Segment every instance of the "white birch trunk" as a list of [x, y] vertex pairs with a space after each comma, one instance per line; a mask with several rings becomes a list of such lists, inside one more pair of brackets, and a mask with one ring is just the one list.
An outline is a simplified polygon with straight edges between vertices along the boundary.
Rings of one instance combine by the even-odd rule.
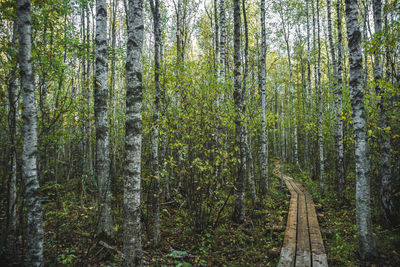
[[160, 187], [159, 158], [158, 154], [159, 144], [159, 125], [160, 103], [161, 92], [160, 89], [160, 46], [161, 38], [160, 21], [159, 4], [159, 0], [150, 0], [150, 4], [152, 12], [153, 18], [154, 44], [154, 58], [155, 66], [154, 70], [155, 90], [154, 111], [153, 116], [153, 124], [152, 147], [152, 165], [153, 177], [156, 179], [153, 179], [154, 188], [153, 197], [153, 242], [154, 246], [158, 246], [160, 241]]
[[[10, 178], [8, 186], [8, 216], [7, 221], [9, 230], [13, 233], [15, 232], [17, 224], [17, 170], [16, 147], [16, 136], [18, 97], [17, 75], [17, 64], [12, 69], [9, 76], [8, 91], [9, 114], [8, 115], [9, 130], [10, 140], [10, 151], [9, 155], [10, 167]], [[16, 21], [13, 25], [13, 34], [12, 41], [14, 49], [16, 51], [17, 37], [17, 25]]]
[[[250, 138], [248, 134], [249, 133], [248, 128], [247, 121], [244, 126], [244, 142], [247, 172], [246, 174], [250, 192], [252, 202], [255, 203], [256, 199], [256, 193], [253, 173], [252, 170], [252, 166], [249, 165], [253, 163], [252, 153], [251, 152], [251, 147], [249, 143]], [[246, 0], [242, 0], [243, 17], [244, 21], [245, 37], [245, 45], [244, 58], [245, 62], [243, 79], [243, 83], [242, 98], [243, 104], [242, 111], [245, 117], [247, 117], [247, 95], [248, 97], [247, 91], [247, 87], [248, 65], [248, 45], [249, 41], [248, 36], [248, 26], [247, 21], [246, 6], [245, 4]]]
[[251, 197], [253, 204], [256, 202], [256, 190], [254, 176], [254, 170], [253, 166], [254, 162], [252, 152], [251, 132], [250, 135], [248, 129], [246, 129], [246, 134], [247, 138], [246, 140], [247, 160], [247, 178], [249, 186]]
[[[312, 76], [311, 69], [311, 54], [310, 33], [309, 11], [309, 0], [306, 0], [306, 14], [307, 20], [306, 24], [307, 40], [307, 88], [305, 101], [308, 110], [311, 111], [311, 106], [309, 101], [309, 97], [311, 96], [312, 89], [311, 74]], [[305, 158], [305, 162], [306, 166], [309, 166], [310, 162], [311, 164], [310, 159], [311, 151], [309, 143], [311, 138], [310, 139], [309, 133], [306, 132], [305, 142], [306, 144], [305, 150], [306, 155]], [[306, 112], [306, 119], [308, 124], [311, 120], [310, 119], [310, 112]]]
[[96, 0], [96, 34], [95, 57], [94, 103], [96, 138], [95, 173], [98, 182], [99, 194], [98, 200], [99, 212], [99, 217], [98, 232], [109, 237], [113, 237], [113, 227], [111, 205], [110, 176], [109, 172], [110, 168], [108, 124], [107, 110], [108, 88], [108, 78], [107, 73], [108, 65], [107, 22], [107, 8], [105, 0]]
[[337, 101], [337, 112], [336, 117], [337, 115], [337, 129], [336, 133], [337, 137], [336, 136], [337, 148], [337, 157], [338, 185], [338, 195], [340, 199], [343, 199], [344, 173], [345, 175], [344, 168], [344, 139], [343, 128], [342, 109], [343, 111], [342, 102], [342, 83], [343, 85], [342, 76], [342, 29], [341, 22], [342, 18], [340, 10], [341, 8], [341, 0], [337, 0], [337, 20], [338, 42], [338, 62], [337, 60], [338, 65], [337, 70], [338, 68], [337, 75], [337, 97], [336, 95]]
[[37, 171], [37, 114], [35, 99], [35, 90], [33, 84], [31, 49], [31, 4], [30, 0], [18, 0], [18, 4], [17, 15], [18, 19], [19, 51], [20, 75], [21, 82], [23, 103], [23, 110], [22, 114], [23, 122], [23, 126], [22, 133], [23, 137], [22, 160], [22, 176], [25, 186], [25, 203], [27, 210], [27, 265], [32, 266], [44, 266], [43, 254], [44, 232], [43, 228], [42, 207]]
[[350, 94], [352, 111], [355, 147], [356, 192], [356, 215], [359, 246], [359, 252], [362, 259], [370, 258], [377, 255], [375, 240], [374, 240], [372, 228], [370, 200], [370, 181], [369, 172], [370, 164], [368, 154], [368, 147], [366, 131], [366, 124], [362, 85], [362, 63], [361, 40], [361, 33], [359, 28], [357, 4], [357, 0], [346, 0], [346, 23], [349, 52], [350, 74]]
[[[390, 135], [385, 131], [388, 125], [388, 121], [384, 104], [385, 96], [385, 88], [381, 87], [380, 83], [382, 79], [382, 58], [377, 52], [374, 56], [374, 70], [375, 88], [378, 99], [379, 122], [380, 134], [379, 136], [380, 140], [379, 142], [381, 147], [381, 186], [380, 195], [384, 213], [386, 220], [389, 221], [392, 219], [393, 211], [392, 181], [391, 164], [391, 152]], [[373, 11], [375, 30], [375, 34], [380, 34], [382, 30], [382, 4], [381, 0], [373, 0]]]
[[215, 42], [215, 70], [217, 74], [217, 78], [219, 75], [219, 65], [218, 67], [219, 61], [219, 30], [218, 11], [218, 1], [216, 0], [213, 1], [214, 9], [214, 16], [215, 30], [214, 34]]
[[322, 101], [321, 78], [321, 50], [320, 35], [320, 31], [319, 0], [315, 0], [317, 1], [317, 21], [318, 55], [318, 63], [317, 78], [318, 98], [318, 147], [319, 153], [320, 175], [320, 188], [321, 194], [324, 194], [324, 150], [323, 133], [322, 122], [323, 116]]
[[225, 0], [220, 0], [220, 50], [220, 55], [219, 60], [220, 58], [220, 65], [219, 80], [222, 84], [223, 83], [225, 82], [226, 70], [226, 63], [227, 65], [226, 58], [226, 23]]
[[141, 216], [140, 206], [141, 204], [141, 157], [142, 132], [142, 74], [141, 70], [142, 62], [143, 33], [144, 29], [143, 18], [143, 0], [128, 0], [127, 19], [128, 36], [127, 45], [126, 74], [126, 110], [125, 133], [125, 159], [124, 200], [124, 229], [123, 242], [124, 266], [142, 266], [141, 226], [140, 220]]
[[261, 69], [261, 78], [260, 82], [261, 88], [261, 126], [262, 130], [261, 143], [261, 166], [260, 189], [261, 198], [262, 200], [267, 191], [268, 185], [267, 147], [266, 130], [266, 41], [265, 18], [265, 0], [261, 0], [261, 12], [260, 16], [261, 30], [261, 63], [260, 61]]
[[244, 198], [245, 192], [246, 160], [244, 142], [245, 144], [244, 135], [244, 130], [242, 116], [243, 116], [242, 107], [243, 107], [240, 77], [241, 79], [241, 70], [240, 72], [241, 64], [240, 49], [241, 23], [240, 0], [234, 0], [233, 4], [234, 10], [234, 104], [236, 113], [235, 122], [236, 145], [239, 149], [239, 152], [237, 156], [238, 161], [237, 168], [236, 195], [233, 220], [238, 223], [244, 222], [245, 212]]

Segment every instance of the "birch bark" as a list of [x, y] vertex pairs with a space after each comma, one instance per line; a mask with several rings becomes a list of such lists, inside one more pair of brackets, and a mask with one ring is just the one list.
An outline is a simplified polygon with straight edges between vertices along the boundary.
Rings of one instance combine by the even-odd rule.
[[142, 74], [141, 70], [142, 62], [143, 33], [144, 29], [143, 18], [143, 0], [129, 0], [127, 8], [127, 23], [128, 33], [127, 48], [126, 71], [126, 110], [125, 133], [125, 162], [126, 166], [124, 184], [124, 231], [123, 242], [124, 266], [142, 266], [141, 225], [140, 219], [141, 191], [141, 156], [142, 134]]
[[220, 51], [220, 66], [219, 79], [222, 84], [225, 80], [226, 73], [226, 21], [225, 0], [220, 0]]
[[154, 70], [155, 90], [154, 110], [153, 117], [153, 124], [152, 147], [152, 165], [153, 177], [156, 179], [153, 179], [154, 190], [153, 195], [153, 245], [158, 246], [160, 239], [160, 188], [159, 157], [158, 153], [159, 145], [159, 125], [160, 103], [161, 92], [160, 89], [160, 46], [161, 38], [160, 21], [159, 4], [159, 0], [150, 0], [150, 4], [153, 17], [154, 44], [154, 58], [155, 66]]
[[[8, 120], [9, 125], [10, 147], [9, 159], [10, 165], [10, 178], [8, 186], [8, 214], [7, 221], [9, 230], [13, 233], [15, 232], [17, 223], [17, 214], [16, 210], [17, 206], [17, 170], [16, 147], [16, 135], [18, 98], [17, 73], [17, 64], [14, 65], [9, 75], [8, 87], [7, 85], [9, 107]], [[14, 49], [17, 50], [15, 48], [17, 44], [17, 21], [13, 25], [13, 34], [12, 41]]]
[[261, 79], [260, 83], [261, 87], [261, 125], [262, 129], [261, 144], [261, 167], [260, 188], [261, 200], [267, 192], [268, 182], [267, 151], [266, 128], [266, 41], [265, 18], [265, 0], [261, 0], [261, 12], [260, 16], [261, 28], [261, 63], [260, 61], [261, 69]]
[[320, 188], [321, 194], [324, 194], [324, 148], [323, 135], [322, 120], [323, 116], [322, 101], [321, 78], [321, 53], [320, 30], [320, 20], [319, 11], [320, 13], [319, 4], [319, 0], [316, 0], [317, 14], [317, 27], [318, 49], [318, 63], [317, 78], [318, 98], [318, 140], [319, 159], [320, 169]]
[[362, 83], [363, 76], [362, 71], [361, 33], [359, 28], [357, 4], [357, 0], [346, 0], [346, 24], [349, 53], [350, 75], [350, 94], [353, 122], [355, 146], [356, 191], [356, 219], [358, 234], [359, 252], [362, 259], [370, 258], [377, 255], [375, 241], [373, 236], [371, 216], [370, 199], [370, 180], [369, 173], [370, 164], [368, 154], [368, 147], [366, 131], [366, 121], [365, 116]]
[[[381, 185], [380, 196], [386, 220], [390, 221], [393, 214], [393, 203], [392, 188], [391, 157], [390, 150], [391, 152], [390, 135], [385, 131], [388, 126], [388, 121], [384, 104], [385, 100], [385, 88], [380, 85], [382, 78], [382, 58], [377, 52], [374, 55], [374, 70], [373, 68], [375, 83], [375, 88], [378, 99], [379, 120], [380, 136], [379, 134], [381, 149]], [[373, 13], [375, 30], [375, 34], [380, 34], [382, 30], [382, 0], [373, 0]]]
[[[242, 96], [243, 105], [242, 112], [247, 119], [247, 85], [248, 67], [249, 69], [248, 62], [248, 45], [249, 47], [248, 29], [246, 9], [246, 0], [242, 0], [243, 17], [244, 21], [245, 37], [245, 41], [244, 58], [245, 62], [243, 79], [243, 83]], [[246, 176], [247, 174], [247, 179], [249, 186], [251, 198], [254, 204], [256, 200], [256, 193], [253, 173], [251, 164], [253, 163], [252, 152], [251, 154], [250, 138], [248, 129], [247, 120], [244, 125], [244, 140], [246, 162], [247, 171]]]
[[[333, 73], [333, 81], [332, 85], [334, 89], [335, 97], [336, 126], [335, 130], [336, 140], [337, 167], [338, 185], [338, 193], [341, 200], [342, 196], [342, 188], [344, 168], [343, 165], [343, 133], [342, 116], [341, 112], [342, 108], [341, 92], [342, 88], [341, 67], [341, 62], [337, 63], [340, 67], [340, 78], [339, 76], [334, 45], [333, 42], [332, 26], [331, 11], [331, 0], [327, 0], [327, 7], [328, 29], [329, 42], [330, 46], [330, 51], [332, 59]], [[341, 30], [339, 27], [341, 27], [340, 14], [338, 9], [338, 36], [340, 34], [340, 42], [338, 42], [338, 52], [339, 56], [338, 61], [342, 60], [341, 59]]]
[[27, 264], [30, 266], [44, 266], [43, 255], [43, 250], [44, 236], [41, 199], [37, 171], [37, 112], [35, 98], [35, 90], [33, 84], [31, 49], [31, 4], [30, 0], [18, 0], [17, 18], [18, 16], [19, 54], [20, 74], [23, 102], [23, 109], [22, 113], [23, 123], [22, 133], [23, 137], [22, 160], [22, 176], [25, 186], [25, 203], [27, 210], [27, 249]]
[[240, 80], [241, 74], [240, 67], [241, 69], [240, 45], [241, 41], [240, 39], [241, 23], [240, 0], [234, 0], [233, 4], [234, 12], [234, 86], [234, 104], [236, 113], [235, 124], [236, 145], [238, 148], [238, 156], [236, 190], [236, 195], [233, 219], [236, 223], [241, 223], [244, 221], [245, 213], [244, 197], [245, 193], [245, 186], [246, 164], [245, 149], [244, 145], [245, 141], [244, 139], [243, 114], [242, 110], [243, 104], [241, 89], [241, 84]]
[[[312, 109], [310, 107], [309, 97], [313, 94], [311, 94], [312, 90], [311, 71], [311, 52], [310, 35], [310, 31], [309, 10], [309, 0], [306, 0], [306, 15], [307, 19], [306, 23], [307, 41], [307, 89], [305, 101], [308, 110]], [[310, 143], [310, 138], [308, 133], [307, 132], [305, 139], [306, 146], [305, 149], [306, 157], [305, 155], [305, 160], [306, 166], [309, 166], [309, 164], [312, 164], [310, 160], [311, 151], [309, 143]], [[310, 113], [306, 111], [306, 115], [307, 123], [311, 122], [310, 117]]]
[[342, 77], [342, 26], [341, 21], [342, 23], [341, 8], [341, 0], [337, 0], [336, 8], [337, 14], [337, 21], [338, 43], [338, 62], [337, 60], [338, 65], [337, 70], [338, 68], [337, 75], [337, 97], [336, 95], [337, 101], [337, 131], [336, 133], [337, 137], [336, 143], [337, 141], [337, 154], [338, 162], [337, 160], [338, 180], [338, 194], [340, 199], [343, 199], [344, 172], [344, 141], [343, 128], [342, 109], [343, 111], [342, 102], [342, 86], [343, 82]]
[[215, 31], [214, 35], [215, 41], [215, 65], [217, 76], [218, 78], [219, 72], [219, 65], [218, 67], [219, 61], [219, 30], [218, 11], [218, 1], [216, 0], [214, 0], [214, 13]]
[[99, 212], [99, 217], [98, 232], [109, 237], [113, 237], [113, 226], [111, 210], [110, 173], [109, 175], [110, 166], [109, 147], [108, 124], [107, 108], [108, 90], [108, 78], [107, 74], [108, 66], [107, 21], [107, 8], [105, 0], [96, 0], [96, 34], [95, 57], [94, 103], [96, 138], [95, 174], [98, 182], [99, 194], [98, 200]]

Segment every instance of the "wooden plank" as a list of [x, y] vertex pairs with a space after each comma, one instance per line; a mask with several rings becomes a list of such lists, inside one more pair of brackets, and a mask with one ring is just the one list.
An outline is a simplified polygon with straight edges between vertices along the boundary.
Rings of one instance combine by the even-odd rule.
[[296, 244], [297, 219], [297, 204], [298, 198], [296, 193], [291, 187], [289, 182], [285, 181], [288, 187], [292, 194], [291, 195], [289, 210], [287, 222], [284, 239], [283, 246], [281, 250], [280, 260], [277, 267], [293, 267], [295, 262]]
[[328, 266], [327, 262], [327, 258], [324, 247], [322, 236], [320, 230], [316, 213], [314, 203], [310, 194], [306, 193], [306, 199], [308, 214], [310, 237], [312, 257], [312, 261], [313, 267], [324, 267]]
[[291, 266], [289, 267], [300, 266], [327, 267], [327, 257], [324, 248], [322, 237], [319, 226], [314, 204], [311, 196], [303, 186], [290, 177], [284, 176], [285, 183], [291, 194], [290, 204], [288, 218], [285, 232], [284, 243], [281, 252], [280, 260], [277, 267]]
[[306, 201], [305, 197], [303, 193], [300, 193], [298, 199], [298, 216], [297, 235], [297, 239], [296, 262], [296, 267], [311, 266], [310, 238], [307, 217], [306, 205]]
[[284, 180], [286, 185], [289, 190], [291, 194], [296, 194], [296, 192], [292, 186], [290, 182], [290, 179], [285, 178]]
[[294, 190], [299, 194], [303, 194], [303, 191], [301, 190], [300, 189], [297, 182], [293, 179], [290, 179], [290, 182]]

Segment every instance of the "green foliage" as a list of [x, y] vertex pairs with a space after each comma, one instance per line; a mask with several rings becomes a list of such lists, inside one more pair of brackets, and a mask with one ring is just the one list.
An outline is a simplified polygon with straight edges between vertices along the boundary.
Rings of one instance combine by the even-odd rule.
[[74, 256], [75, 250], [71, 249], [72, 250], [66, 249], [64, 252], [57, 257], [57, 261], [62, 264], [64, 265], [71, 264], [73, 260], [74, 259], [76, 258], [75, 254]]

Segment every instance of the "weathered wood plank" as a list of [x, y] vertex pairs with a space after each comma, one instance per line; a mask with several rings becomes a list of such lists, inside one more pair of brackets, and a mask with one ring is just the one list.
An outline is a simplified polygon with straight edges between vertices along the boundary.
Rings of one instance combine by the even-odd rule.
[[297, 194], [292, 187], [289, 181], [285, 179], [286, 185], [291, 193], [291, 196], [288, 216], [283, 245], [281, 251], [280, 260], [277, 267], [291, 267], [295, 266], [296, 241], [297, 223], [297, 209], [298, 203], [297, 205], [298, 198]]
[[303, 266], [311, 266], [310, 238], [309, 235], [308, 223], [307, 219], [306, 202], [305, 197], [303, 193], [299, 193], [298, 196], [298, 216], [297, 235], [297, 239], [296, 262], [296, 266], [300, 267]]
[[303, 194], [303, 192], [300, 188], [298, 183], [293, 179], [292, 178], [289, 180], [293, 189], [299, 194]]
[[314, 204], [311, 196], [303, 186], [290, 177], [284, 176], [284, 180], [287, 187], [291, 194], [290, 204], [287, 224], [285, 233], [284, 242], [281, 252], [280, 260], [277, 267], [296, 266], [328, 267], [327, 258], [325, 252], [322, 237], [319, 226]]
[[291, 184], [290, 179], [285, 178], [284, 180], [286, 185], [289, 190], [291, 194], [295, 194], [296, 192], [292, 185]]
[[308, 212], [308, 216], [310, 236], [311, 247], [312, 257], [312, 261], [313, 267], [323, 267], [328, 266], [327, 262], [327, 258], [324, 247], [322, 236], [320, 230], [316, 213], [314, 204], [312, 198], [310, 194], [306, 194], [306, 200]]

